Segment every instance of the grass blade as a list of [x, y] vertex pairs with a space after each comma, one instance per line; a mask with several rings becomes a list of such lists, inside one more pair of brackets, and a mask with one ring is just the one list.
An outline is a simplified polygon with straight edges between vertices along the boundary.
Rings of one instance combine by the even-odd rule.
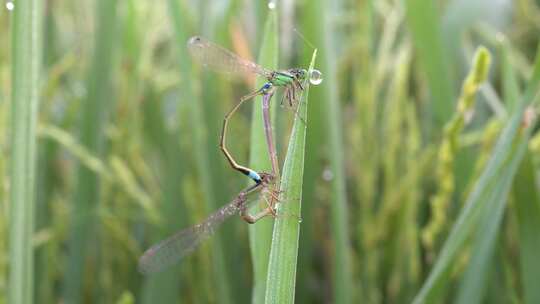
[[[96, 2], [96, 39], [91, 68], [87, 83], [88, 94], [81, 109], [82, 117], [80, 128], [80, 142], [94, 154], [101, 157], [103, 150], [104, 132], [103, 132], [105, 113], [112, 104], [110, 90], [113, 47], [114, 47], [116, 16], [116, 1], [108, 1], [102, 0]], [[73, 201], [73, 220], [69, 244], [70, 255], [68, 262], [64, 293], [66, 302], [76, 303], [81, 302], [86, 259], [93, 251], [91, 246], [92, 238], [96, 233], [95, 227], [96, 215], [95, 209], [99, 201], [99, 178], [95, 173], [80, 165], [77, 174], [77, 184]]]
[[333, 302], [339, 304], [353, 302], [352, 273], [348, 221], [348, 216], [344, 167], [343, 134], [342, 120], [340, 110], [341, 104], [339, 99], [338, 72], [337, 68], [339, 55], [336, 50], [340, 42], [336, 40], [333, 34], [335, 24], [331, 20], [332, 15], [337, 13], [336, 8], [333, 4], [322, 1], [312, 1], [307, 11], [310, 16], [305, 24], [310, 30], [307, 36], [316, 46], [324, 46], [321, 50], [321, 60], [319, 66], [325, 77], [325, 82], [320, 89], [319, 99], [314, 101], [314, 106], [319, 106], [320, 112], [316, 114], [320, 124], [315, 128], [320, 128], [324, 137], [324, 144], [328, 145], [328, 155], [323, 155], [329, 160], [329, 168], [332, 175], [330, 201], [330, 222], [331, 238], [333, 242], [332, 269], [331, 277]]
[[[185, 155], [180, 147], [178, 139], [180, 133], [178, 129], [169, 129], [163, 118], [164, 97], [156, 91], [153, 87], [149, 87], [145, 93], [145, 102], [142, 102], [147, 118], [144, 125], [144, 129], [150, 145], [158, 153], [160, 161], [156, 163], [162, 175], [163, 182], [160, 188], [162, 195], [159, 204], [159, 209], [163, 217], [163, 223], [156, 229], [152, 230], [153, 242], [161, 240], [175, 232], [181, 227], [187, 227], [186, 202], [183, 198], [182, 188], [178, 187], [179, 181], [183, 181], [186, 175], [185, 162], [177, 161]], [[181, 279], [182, 266], [180, 265], [163, 272], [149, 276], [144, 282], [141, 293], [141, 303], [174, 303], [178, 301], [179, 295], [177, 288]]]
[[[327, 75], [329, 71], [327, 61], [323, 60], [318, 65], [325, 75], [325, 82], [318, 88], [309, 93], [311, 103], [308, 111], [310, 132], [306, 135], [306, 150], [310, 152], [306, 155], [305, 164], [305, 172], [303, 186], [303, 200], [310, 203], [304, 205], [302, 209], [303, 227], [300, 243], [302, 250], [299, 254], [297, 300], [310, 302], [318, 300], [322, 293], [313, 289], [309, 279], [313, 277], [313, 261], [317, 255], [315, 251], [318, 246], [316, 241], [318, 237], [315, 233], [319, 224], [315, 216], [318, 209], [326, 208], [326, 197], [321, 197], [321, 178], [324, 169], [328, 168], [327, 163], [320, 160], [328, 158], [326, 149], [319, 149], [328, 143], [328, 123], [332, 123], [339, 128], [341, 121], [327, 121], [329, 112], [327, 110], [329, 91], [337, 92], [336, 86], [337, 82]], [[326, 39], [330, 32], [328, 23], [320, 22], [328, 19], [328, 15], [332, 16], [335, 8], [328, 9], [324, 1], [313, 1], [304, 7], [302, 32], [308, 40], [321, 49], [319, 55], [333, 60], [332, 69], [337, 63], [337, 56], [334, 49], [335, 45]], [[335, 292], [340, 288], [339, 284], [349, 275], [342, 272], [343, 268], [339, 267], [329, 274]], [[333, 216], [330, 224], [333, 240], [339, 240], [338, 235], [344, 234], [342, 229], [333, 224], [341, 222]], [[333, 243], [336, 249], [332, 265], [340, 265], [341, 258], [348, 250], [343, 250], [337, 243]], [[333, 211], [332, 214], [344, 214], [339, 211], [345, 202], [336, 200], [333, 196], [330, 207]], [[311, 56], [311, 49], [305, 47], [304, 58]], [[342, 291], [332, 293], [337, 297], [341, 297], [347, 294]], [[335, 303], [339, 303], [338, 299], [334, 298]]]
[[540, 231], [540, 198], [536, 181], [534, 166], [532, 160], [532, 156], [528, 152], [524, 160], [521, 165], [514, 183], [514, 190], [515, 204], [518, 222], [519, 233], [521, 278], [523, 283], [524, 303], [540, 303], [540, 290], [537, 285], [540, 280], [540, 263], [538, 259], [538, 252], [540, 252], [540, 239], [537, 232]]
[[[518, 235], [520, 247], [520, 259], [521, 278], [523, 286], [524, 302], [528, 304], [536, 303], [540, 303], [540, 289], [536, 286], [540, 280], [540, 263], [537, 258], [537, 255], [540, 250], [540, 238], [537, 237], [537, 232], [540, 231], [540, 196], [535, 175], [535, 167], [533, 161], [533, 155], [528, 151], [520, 166], [513, 184], [513, 195], [515, 199], [515, 205], [518, 227]], [[515, 108], [517, 100], [519, 100], [519, 88], [516, 75], [513, 67], [510, 63], [509, 48], [508, 42], [504, 40], [502, 46], [502, 60], [503, 86], [505, 101], [511, 109]]]
[[[293, 303], [294, 299], [300, 223], [299, 219], [301, 208], [302, 185], [304, 166], [306, 123], [297, 117], [294, 123], [289, 143], [281, 181], [281, 192], [277, 219], [275, 220], [272, 240], [266, 289], [265, 303]], [[306, 89], [303, 94], [297, 115], [307, 121], [308, 90], [310, 85], [306, 84]], [[315, 49], [311, 60], [310, 69], [313, 69], [317, 53]]]
[[[254, 285], [252, 299], [252, 303], [263, 303], [265, 294], [265, 290], [272, 233], [273, 221], [271, 218], [265, 218], [250, 226], [249, 227], [250, 244], [254, 276]], [[262, 116], [261, 97], [257, 97], [253, 105], [252, 121], [251, 126], [251, 134], [250, 161], [249, 166], [255, 170], [271, 172], [271, 164], [264, 135], [264, 129]], [[267, 68], [277, 68], [278, 53], [277, 10], [269, 10], [266, 22], [259, 56], [258, 63]], [[274, 124], [274, 115], [278, 102], [274, 100], [271, 107], [271, 111], [272, 124]], [[259, 78], [255, 87], [260, 88], [266, 80]]]
[[332, 30], [334, 25], [331, 21], [332, 12], [337, 13], [334, 6], [329, 3], [317, 2], [318, 6], [313, 4], [314, 13], [312, 17], [314, 22], [315, 38], [313, 42], [324, 47], [321, 51], [321, 59], [320, 68], [325, 75], [326, 81], [321, 88], [321, 125], [328, 148], [328, 155], [324, 155], [329, 160], [329, 167], [332, 177], [330, 184], [331, 189], [330, 200], [330, 227], [334, 250], [332, 260], [332, 266], [333, 270], [331, 274], [333, 302], [338, 304], [349, 303], [353, 302], [352, 273], [352, 268], [349, 239], [348, 216], [346, 192], [344, 151], [341, 110], [341, 104], [339, 99], [338, 72], [337, 68], [339, 55], [336, 50], [340, 43], [334, 36]]
[[509, 42], [505, 38], [501, 38], [502, 41], [499, 47], [501, 55], [501, 61], [500, 63], [501, 67], [502, 81], [501, 79], [504, 100], [510, 113], [514, 111], [517, 103], [519, 99], [519, 84], [517, 78], [516, 72], [512, 65], [511, 58], [511, 52]]
[[[178, 50], [180, 66], [180, 73], [187, 76], [182, 83], [181, 91], [184, 99], [191, 100], [188, 105], [192, 126], [193, 146], [194, 150], [193, 157], [195, 158], [197, 171], [200, 182], [206, 208], [210, 212], [216, 209], [222, 202], [217, 200], [218, 196], [215, 191], [218, 187], [212, 177], [211, 162], [211, 155], [206, 148], [208, 146], [215, 146], [215, 142], [208, 142], [208, 129], [205, 121], [203, 105], [200, 101], [195, 101], [195, 95], [193, 91], [193, 84], [188, 75], [193, 75], [191, 62], [192, 58], [188, 54], [186, 47], [186, 43], [190, 37], [188, 30], [191, 26], [185, 13], [184, 15], [177, 1], [169, 1], [169, 6], [178, 44]], [[212, 243], [210, 253], [214, 266], [212, 269], [212, 275], [215, 279], [214, 286], [216, 286], [217, 296], [222, 303], [231, 303], [231, 286], [226, 265], [226, 249], [223, 244], [225, 240], [223, 233], [220, 233]]]
[[[482, 298], [485, 294], [490, 272], [495, 251], [495, 246], [501, 221], [504, 211], [513, 175], [502, 175], [501, 179], [487, 189], [488, 193], [484, 198], [483, 204], [489, 205], [488, 211], [481, 215], [478, 225], [478, 230], [473, 241], [473, 247], [470, 251], [474, 254], [469, 262], [462, 281], [461, 282], [456, 303], [482, 303]], [[514, 162], [507, 167], [512, 170], [519, 162]]]
[[412, 33], [413, 39], [418, 56], [422, 66], [426, 74], [426, 78], [434, 104], [433, 108], [437, 127], [442, 127], [445, 122], [449, 119], [452, 112], [454, 98], [453, 91], [454, 87], [450, 71], [450, 62], [443, 46], [439, 16], [435, 2], [428, 0], [413, 0], [409, 1], [405, 1], [407, 19], [409, 28]]
[[22, 0], [16, 2], [12, 25], [12, 47], [13, 63], [12, 76], [11, 147], [10, 181], [11, 185], [10, 200], [10, 227], [9, 238], [10, 266], [8, 303], [33, 303], [33, 297], [34, 270], [32, 238], [34, 230], [34, 202], [36, 151], [36, 130], [39, 84], [39, 77], [41, 62], [41, 30], [42, 2], [38, 0]]

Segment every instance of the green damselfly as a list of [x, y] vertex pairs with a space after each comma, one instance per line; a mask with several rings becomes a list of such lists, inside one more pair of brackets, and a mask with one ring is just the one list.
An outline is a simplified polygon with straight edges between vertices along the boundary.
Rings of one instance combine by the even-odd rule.
[[[243, 103], [259, 95], [266, 96], [268, 104], [276, 88], [280, 87], [284, 88], [284, 98], [291, 107], [296, 106], [299, 95], [298, 93], [304, 90], [303, 82], [309, 77], [310, 82], [314, 84], [319, 84], [322, 80], [320, 71], [314, 70], [309, 72], [305, 69], [297, 68], [276, 71], [264, 68], [257, 64], [241, 57], [222, 47], [199, 36], [194, 36], [188, 40], [187, 45], [191, 55], [194, 59], [204, 66], [223, 73], [234, 75], [256, 74], [265, 78], [267, 82], [259, 89], [242, 97], [239, 103], [232, 108], [225, 116], [223, 123], [220, 140], [220, 147], [232, 167], [236, 170], [248, 176], [257, 183], [261, 182], [261, 177], [256, 171], [244, 166], [238, 164], [231, 155], [226, 146], [226, 139], [228, 122], [231, 117]], [[263, 107], [263, 112], [264, 124], [268, 147], [272, 161], [272, 175], [276, 175], [278, 171], [276, 154], [272, 138], [272, 128], [270, 120], [268, 107]]]

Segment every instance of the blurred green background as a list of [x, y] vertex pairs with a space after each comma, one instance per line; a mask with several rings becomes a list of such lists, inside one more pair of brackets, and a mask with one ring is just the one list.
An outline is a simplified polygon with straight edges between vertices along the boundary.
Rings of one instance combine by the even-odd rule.
[[[309, 89], [300, 232], [295, 285], [290, 285], [289, 302], [314, 303], [540, 303], [540, 223], [539, 170], [540, 136], [535, 133], [540, 65], [536, 50], [540, 39], [540, 0], [365, 1], [343, 0], [280, 0], [271, 11], [267, 1], [223, 0], [113, 1], [17, 0], [0, 8], [0, 237], [0, 303], [272, 303], [272, 292], [266, 279], [274, 218], [267, 218], [250, 227], [235, 216], [188, 258], [165, 272], [147, 277], [137, 272], [137, 259], [147, 247], [177, 230], [196, 223], [232, 199], [250, 181], [231, 169], [217, 146], [223, 115], [243, 96], [255, 88], [255, 79], [230, 79], [194, 65], [185, 47], [190, 36], [201, 35], [269, 68], [308, 67], [315, 46], [319, 51], [315, 66], [324, 74], [324, 82]], [[254, 149], [264, 136], [252, 121], [259, 120], [260, 99], [243, 107], [230, 126], [229, 146], [241, 163], [258, 165], [265, 156]], [[282, 165], [295, 113], [279, 105], [280, 93], [273, 100], [278, 157]]]

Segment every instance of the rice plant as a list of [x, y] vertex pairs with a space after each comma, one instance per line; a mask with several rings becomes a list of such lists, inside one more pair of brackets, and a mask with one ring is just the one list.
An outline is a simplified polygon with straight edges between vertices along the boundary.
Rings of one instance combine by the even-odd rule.
[[[540, 218], [539, 172], [540, 138], [538, 131], [540, 67], [539, 31], [540, 7], [536, 1], [322, 1], [55, 1], [4, 1], [0, 14], [0, 151], [0, 303], [531, 303], [540, 303], [540, 265], [538, 261]], [[194, 234], [184, 233], [167, 254], [163, 271], [147, 275], [138, 271], [139, 257], [152, 245], [187, 227]], [[188, 46], [195, 35], [220, 46], [221, 61], [229, 55], [230, 63], [219, 63], [215, 53]], [[251, 91], [255, 97], [243, 103], [227, 121], [226, 156], [219, 147], [225, 115]], [[231, 214], [266, 214], [253, 225]], [[314, 68], [322, 72], [322, 81], [308, 82]], [[214, 71], [228, 64], [229, 74]]]

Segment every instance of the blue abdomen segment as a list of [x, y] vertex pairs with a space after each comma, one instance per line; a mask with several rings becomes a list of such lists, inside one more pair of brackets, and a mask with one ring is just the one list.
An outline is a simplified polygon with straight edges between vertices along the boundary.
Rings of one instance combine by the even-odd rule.
[[260, 90], [260, 91], [265, 92], [269, 90], [272, 86], [272, 83], [268, 82], [266, 82], [262, 87]]
[[252, 170], [249, 170], [248, 174], [246, 174], [258, 184], [262, 181], [262, 179], [260, 175], [256, 172]]

